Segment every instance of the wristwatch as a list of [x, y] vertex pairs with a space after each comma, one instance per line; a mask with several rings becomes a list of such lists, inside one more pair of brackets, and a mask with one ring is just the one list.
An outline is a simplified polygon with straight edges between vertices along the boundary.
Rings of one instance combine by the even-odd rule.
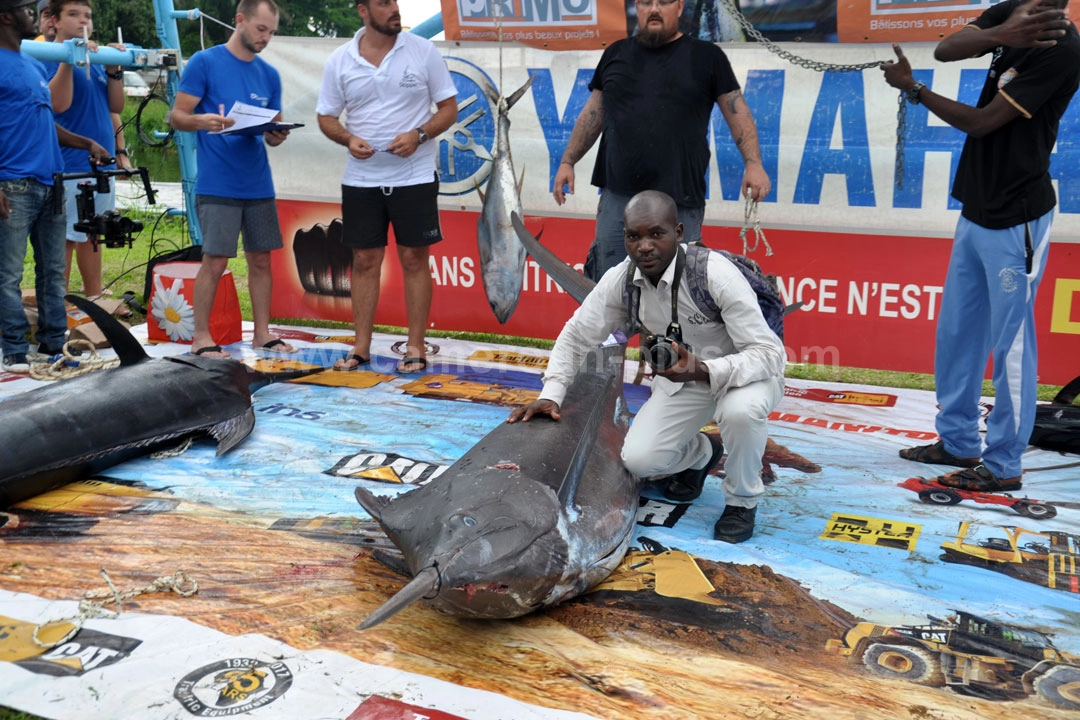
[[122, 69], [112, 73], [106, 72], [107, 77], [114, 80], [123, 80], [123, 71]]
[[917, 81], [910, 89], [906, 91], [906, 95], [907, 99], [911, 104], [916, 105], [920, 103], [919, 92], [926, 87], [924, 83]]
[[419, 144], [423, 144], [425, 142], [429, 139], [429, 134], [421, 127], [415, 128], [419, 138]]

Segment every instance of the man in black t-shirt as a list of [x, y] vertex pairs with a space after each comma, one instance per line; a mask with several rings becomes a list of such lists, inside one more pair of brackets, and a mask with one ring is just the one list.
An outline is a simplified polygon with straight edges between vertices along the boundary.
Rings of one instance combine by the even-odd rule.
[[742, 191], [760, 202], [768, 195], [771, 185], [762, 163], [755, 123], [724, 52], [718, 46], [680, 33], [677, 25], [685, 0], [637, 0], [638, 34], [611, 44], [604, 52], [590, 83], [591, 95], [579, 115], [555, 177], [553, 195], [559, 206], [565, 202], [565, 192], [574, 193], [574, 165], [601, 139], [591, 182], [602, 190], [597, 213], [596, 235], [586, 263], [585, 274], [595, 281], [626, 257], [623, 235], [623, 213], [629, 198], [644, 190], [661, 190], [676, 201], [686, 241], [700, 240], [705, 206], [705, 177], [711, 155], [708, 144], [708, 125], [714, 103], [718, 105], [745, 163]]
[[[898, 60], [883, 67], [887, 83], [905, 92], [912, 103], [923, 103], [929, 111], [967, 134], [951, 194], [962, 203], [938, 319], [935, 354], [935, 382], [939, 410], [936, 421], [940, 442], [900, 451], [904, 459], [963, 468], [936, 478], [943, 485], [974, 491], [1008, 491], [1021, 489], [1021, 458], [1034, 424], [1037, 384], [1037, 359], [1034, 306], [1037, 289], [1045, 267], [1056, 198], [1048, 170], [1060, 120], [1080, 84], [1080, 36], [1063, 10], [1069, 0], [1004, 0], [937, 46], [934, 58], [952, 62], [992, 52], [992, 62], [976, 108], [940, 96], [915, 80], [899, 46], [894, 46]], [[991, 352], [996, 400], [988, 420], [984, 450], [979, 434], [981, 382]]]

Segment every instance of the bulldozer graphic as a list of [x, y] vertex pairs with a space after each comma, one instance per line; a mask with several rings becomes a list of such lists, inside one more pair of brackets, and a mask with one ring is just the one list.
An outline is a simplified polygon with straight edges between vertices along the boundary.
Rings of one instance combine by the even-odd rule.
[[990, 569], [1021, 580], [1065, 592], [1080, 593], [1080, 536], [1060, 531], [1048, 530], [1037, 532], [1014, 526], [1002, 526], [993, 530], [1003, 532], [1005, 537], [972, 538], [976, 533], [969, 522], [960, 522], [957, 540], [943, 543], [941, 561], [963, 564]]
[[1049, 635], [1037, 631], [996, 622], [962, 611], [954, 610], [955, 615], [946, 620], [929, 617], [930, 624], [913, 626], [884, 626], [864, 621], [849, 629], [843, 639], [831, 639], [826, 644], [826, 650], [859, 661], [875, 674], [934, 687], [946, 687], [959, 694], [991, 700], [1011, 700], [1036, 695], [1061, 708], [1080, 711], [1080, 657], [1062, 651], [1055, 647]]

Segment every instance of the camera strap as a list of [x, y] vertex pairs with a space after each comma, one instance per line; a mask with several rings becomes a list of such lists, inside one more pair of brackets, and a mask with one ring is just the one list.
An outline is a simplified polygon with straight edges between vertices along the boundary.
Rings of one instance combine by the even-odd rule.
[[671, 286], [671, 322], [667, 330], [666, 335], [673, 338], [682, 344], [682, 339], [681, 326], [678, 319], [678, 296], [686, 261], [685, 256], [685, 252], [680, 242], [677, 248], [674, 276]]

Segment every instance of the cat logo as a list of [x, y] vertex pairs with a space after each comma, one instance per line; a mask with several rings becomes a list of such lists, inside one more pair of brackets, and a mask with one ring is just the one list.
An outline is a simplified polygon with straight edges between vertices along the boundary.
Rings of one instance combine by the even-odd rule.
[[0, 616], [0, 661], [11, 662], [31, 672], [57, 677], [76, 676], [117, 663], [129, 657], [142, 641], [83, 628], [68, 641], [58, 642], [75, 627], [69, 621], [58, 621], [42, 625], [38, 630], [38, 639], [46, 644], [58, 643], [54, 646], [46, 649], [33, 640], [36, 624], [15, 618]]
[[174, 696], [190, 714], [202, 717], [217, 717], [234, 716], [269, 704], [285, 693], [292, 684], [293, 676], [287, 665], [280, 662], [265, 662], [250, 658], [232, 658], [196, 669], [188, 674], [179, 682], [174, 691]]

